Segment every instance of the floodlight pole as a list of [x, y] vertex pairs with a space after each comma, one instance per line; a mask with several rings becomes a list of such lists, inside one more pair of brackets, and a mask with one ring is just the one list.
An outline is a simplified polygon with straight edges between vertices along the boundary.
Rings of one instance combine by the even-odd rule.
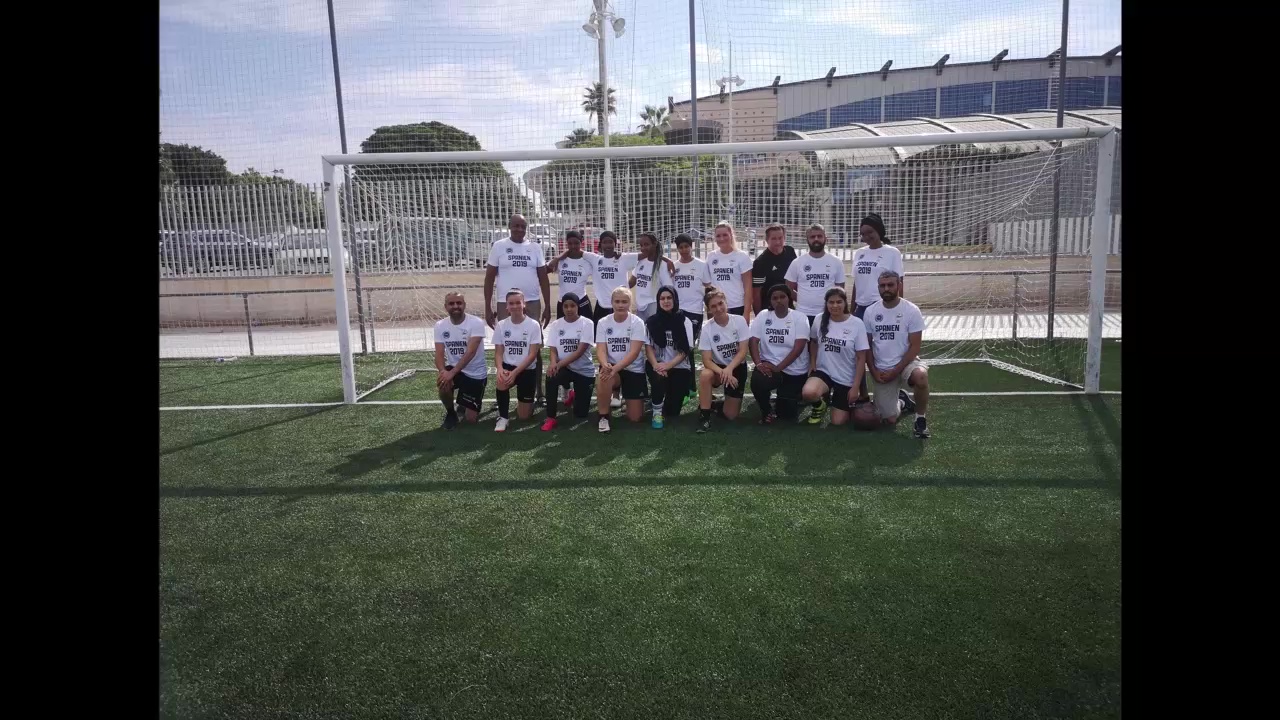
[[[735, 85], [740, 86], [745, 82], [740, 78], [733, 74], [732, 57], [732, 41], [729, 45], [729, 76], [720, 78], [717, 82], [722, 91], [728, 89], [729, 133], [729, 145], [734, 144], [734, 138], [733, 89]], [[729, 169], [728, 173], [729, 197], [727, 219], [732, 225], [735, 221], [736, 210], [735, 199], [735, 179], [734, 175], [735, 155], [729, 155]]]
[[[1056, 280], [1059, 249], [1060, 223], [1061, 157], [1055, 157], [1050, 248], [1047, 323], [1047, 338], [1051, 343], [1054, 339], [1056, 302]], [[1069, 17], [1069, 0], [1062, 0], [1061, 42], [1058, 54], [1058, 75], [1056, 128], [1063, 128], [1065, 104], [1065, 84], [1068, 54], [1067, 49]], [[1054, 151], [1055, 156], [1060, 155], [1061, 143], [1056, 143]]]
[[[696, 38], [695, 9], [695, 0], [689, 0], [688, 4], [689, 16], [689, 44], [691, 79], [690, 85], [691, 103], [691, 143], [695, 146], [699, 143], [698, 112], [697, 105]], [[698, 156], [696, 152], [692, 157], [693, 181], [693, 223], [691, 229], [700, 230], [702, 225], [699, 182], [699, 169]], [[701, 255], [701, 236], [698, 242], [694, 245], [697, 257]]]
[[[588, 21], [589, 25], [594, 26], [597, 41], [600, 96], [598, 107], [604, 147], [610, 147], [610, 136], [608, 102], [609, 96], [606, 49], [606, 18], [613, 18], [617, 25], [615, 31], [619, 38], [623, 33], [620, 18], [614, 13], [607, 0], [594, 0], [594, 9]], [[609, 158], [604, 159], [605, 209], [605, 229], [614, 229], [613, 194], [611, 163]]]
[[[363, 298], [359, 262], [359, 250], [352, 227], [355, 221], [351, 205], [351, 189], [350, 166], [344, 165], [344, 194], [348, 232], [351, 246], [352, 271], [355, 288], [358, 322], [362, 354], [366, 354], [368, 350], [363, 303]], [[341, 148], [343, 155], [347, 153], [347, 141], [337, 45], [333, 5], [333, 0], [327, 0], [332, 62], [334, 75]]]

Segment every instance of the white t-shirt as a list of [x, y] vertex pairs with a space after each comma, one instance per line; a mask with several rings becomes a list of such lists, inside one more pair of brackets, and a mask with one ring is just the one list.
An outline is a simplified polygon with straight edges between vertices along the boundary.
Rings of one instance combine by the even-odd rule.
[[596, 260], [599, 256], [594, 253], [584, 252], [583, 257], [576, 259], [565, 257], [557, 265], [559, 292], [561, 298], [571, 292], [580, 298], [585, 297], [587, 283], [593, 276], [596, 265]]
[[904, 271], [901, 251], [897, 248], [889, 245], [882, 245], [878, 250], [874, 250], [865, 245], [855, 251], [852, 262], [852, 267], [856, 304], [860, 306], [868, 306], [880, 301], [878, 286], [880, 272], [889, 269], [897, 271], [900, 275], [905, 275]]
[[[659, 363], [665, 363], [671, 361], [679, 352], [678, 348], [675, 346], [671, 331], [666, 331], [666, 347], [658, 347], [651, 336], [648, 343], [654, 347], [655, 355]], [[693, 324], [687, 317], [683, 317], [683, 323], [689, 346], [693, 350]], [[688, 367], [685, 363], [692, 360], [692, 358], [686, 358], [679, 367]]]
[[740, 342], [750, 340], [750, 330], [746, 321], [742, 316], [734, 315], [729, 315], [728, 325], [724, 326], [719, 325], [714, 319], [709, 319], [703, 324], [699, 342], [699, 350], [710, 351], [715, 362], [722, 366], [727, 366], [737, 354]]
[[515, 324], [510, 317], [505, 318], [495, 326], [493, 341], [495, 346], [501, 345], [503, 349], [501, 362], [508, 365], [517, 366], [524, 360], [527, 355], [533, 353], [535, 345], [540, 346], [542, 342], [542, 333], [539, 323], [532, 318], [526, 315], [522, 323]]
[[528, 240], [517, 244], [509, 239], [495, 241], [486, 265], [498, 268], [495, 286], [500, 303], [511, 289], [518, 289], [522, 291], [526, 301], [539, 301], [541, 296], [537, 269], [545, 266], [546, 262], [541, 244]]
[[736, 308], [745, 306], [745, 300], [741, 275], [752, 270], [752, 263], [748, 255], [739, 249], [724, 254], [718, 249], [709, 254], [703, 273], [703, 282], [712, 284], [725, 293], [728, 309]]
[[592, 283], [596, 290], [596, 301], [607, 307], [611, 307], [610, 298], [612, 291], [619, 287], [624, 287], [628, 286], [627, 273], [634, 267], [638, 260], [638, 253], [626, 253], [614, 258], [607, 258], [602, 255], [596, 255], [595, 266]]
[[483, 344], [487, 327], [483, 320], [470, 314], [466, 314], [462, 323], [455, 325], [448, 316], [434, 324], [433, 334], [435, 342], [443, 345], [446, 355], [446, 366], [454, 367], [466, 353], [470, 339], [476, 337], [481, 338], [481, 345], [475, 354], [461, 372], [465, 375], [474, 379], [485, 379], [487, 372], [485, 350]]
[[[629, 313], [626, 319], [619, 324], [616, 320], [612, 313], [600, 319], [596, 329], [596, 342], [606, 344], [606, 356], [610, 364], [617, 364], [630, 350], [630, 343], [637, 340], [647, 343], [647, 331], [644, 321], [634, 313]], [[632, 363], [623, 369], [633, 372], [644, 372], [645, 355], [642, 348]]]
[[880, 370], [889, 370], [900, 362], [909, 348], [909, 334], [923, 331], [925, 323], [919, 308], [909, 301], [900, 298], [896, 306], [892, 308], [886, 308], [882, 301], [878, 301], [865, 310], [863, 320], [873, 348], [874, 362], [876, 368]]
[[788, 375], [806, 375], [809, 369], [808, 341], [809, 335], [809, 326], [807, 318], [797, 310], [789, 310], [785, 318], [779, 318], [772, 309], [756, 316], [750, 325], [751, 337], [758, 339], [760, 360], [776, 365], [781, 363], [794, 348], [797, 341], [804, 341], [804, 348], [796, 359], [782, 371]]
[[638, 260], [634, 266], [632, 271], [637, 281], [634, 289], [637, 308], [643, 308], [655, 302], [658, 289], [664, 285], [671, 286], [673, 282], [665, 262], [660, 259], [656, 262], [658, 267], [657, 278], [653, 278], [655, 261], [645, 260]]
[[[594, 340], [595, 323], [589, 318], [580, 315], [572, 324], [564, 318], [557, 319], [550, 324], [546, 332], [547, 344], [553, 346], [562, 360], [578, 350], [579, 344], [584, 342], [594, 347]], [[589, 347], [579, 358], [569, 365], [568, 369], [587, 377], [595, 377], [596, 371], [591, 351]]]
[[703, 280], [706, 264], [702, 259], [693, 258], [687, 263], [683, 263], [678, 260], [674, 261], [676, 272], [672, 279], [677, 292], [681, 310], [686, 312], [703, 313], [704, 309], [704, 289]]
[[784, 278], [797, 284], [797, 310], [807, 316], [821, 315], [825, 308], [825, 294], [828, 289], [845, 282], [845, 272], [843, 262], [825, 251], [822, 257], [815, 258], [810, 254], [805, 254], [795, 259], [787, 269]]
[[850, 315], [843, 321], [831, 321], [825, 338], [821, 337], [821, 319], [816, 320], [811, 327], [810, 336], [817, 344], [817, 359], [816, 370], [825, 372], [835, 383], [846, 386], [852, 386], [856, 368], [856, 352], [869, 349], [865, 324], [855, 316]]

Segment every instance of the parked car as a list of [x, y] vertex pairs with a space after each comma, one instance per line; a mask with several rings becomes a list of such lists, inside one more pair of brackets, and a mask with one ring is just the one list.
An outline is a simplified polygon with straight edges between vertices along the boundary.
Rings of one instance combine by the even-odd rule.
[[[299, 230], [295, 229], [275, 236], [272, 240], [275, 246], [274, 253], [274, 269], [277, 274], [323, 274], [332, 272], [327, 232], [323, 229], [313, 229]], [[350, 267], [350, 254], [344, 247], [343, 253], [344, 267]]]
[[253, 240], [233, 230], [217, 229], [200, 229], [188, 231], [159, 231], [161, 265], [174, 272], [204, 273], [222, 270], [239, 270], [266, 269], [272, 267], [274, 255], [271, 244]]
[[421, 270], [431, 268], [481, 268], [487, 259], [490, 246], [486, 234], [476, 229], [467, 220], [455, 218], [420, 217], [392, 217], [383, 222], [379, 240], [384, 269]]

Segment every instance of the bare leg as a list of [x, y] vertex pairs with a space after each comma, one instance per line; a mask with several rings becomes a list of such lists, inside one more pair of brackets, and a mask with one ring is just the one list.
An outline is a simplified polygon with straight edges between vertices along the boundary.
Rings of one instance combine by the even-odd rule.
[[909, 379], [909, 383], [913, 388], [912, 398], [916, 405], [916, 413], [917, 417], [926, 415], [929, 393], [928, 375], [926, 371], [920, 368], [914, 370]]

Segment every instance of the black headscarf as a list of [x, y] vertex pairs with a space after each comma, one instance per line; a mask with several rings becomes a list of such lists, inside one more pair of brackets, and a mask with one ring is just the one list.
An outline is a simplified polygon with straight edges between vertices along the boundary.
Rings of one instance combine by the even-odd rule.
[[860, 225], [868, 225], [874, 228], [880, 236], [882, 242], [888, 245], [889, 241], [884, 223], [880, 215], [876, 213], [870, 213], [862, 219]]
[[654, 345], [660, 348], [666, 348], [666, 334], [670, 332], [676, 350], [685, 354], [687, 362], [692, 370], [693, 351], [685, 329], [686, 318], [680, 310], [678, 293], [671, 286], [665, 285], [660, 287], [655, 295], [655, 302], [664, 291], [671, 293], [673, 300], [673, 307], [670, 312], [664, 311], [661, 306], [660, 302], [656, 302], [657, 308], [656, 312], [646, 321], [647, 331]]

